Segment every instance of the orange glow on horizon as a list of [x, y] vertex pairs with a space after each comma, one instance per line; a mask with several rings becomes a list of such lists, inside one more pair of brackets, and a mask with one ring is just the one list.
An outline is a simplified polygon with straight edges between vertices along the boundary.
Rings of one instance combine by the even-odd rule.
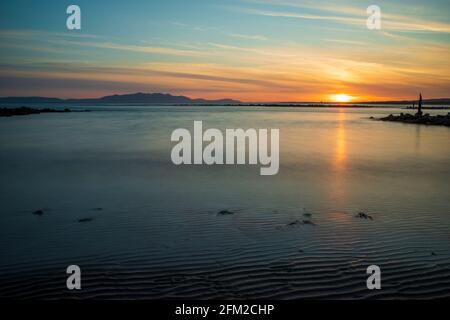
[[347, 94], [334, 94], [336, 95], [332, 95], [331, 98], [334, 101], [332, 102], [345, 103], [352, 101], [355, 98]]

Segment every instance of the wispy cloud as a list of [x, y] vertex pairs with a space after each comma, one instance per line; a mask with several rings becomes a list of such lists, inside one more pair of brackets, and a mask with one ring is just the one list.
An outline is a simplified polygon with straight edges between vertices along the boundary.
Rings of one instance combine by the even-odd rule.
[[[132, 64], [116, 63], [99, 65], [95, 61], [90, 64], [81, 64], [77, 61], [61, 61], [55, 64], [50, 60], [21, 63], [12, 61], [10, 65], [0, 64], [1, 75], [16, 79], [14, 83], [21, 83], [19, 79], [51, 79], [69, 84], [85, 81], [98, 84], [100, 88], [119, 88], [122, 83], [124, 88], [141, 88], [146, 85], [150, 88], [161, 88], [165, 91], [214, 98], [228, 96], [245, 101], [306, 100], [325, 100], [324, 93], [329, 94], [343, 92], [367, 99], [380, 99], [389, 98], [387, 93], [395, 92], [400, 99], [420, 86], [430, 95], [441, 96], [448, 91], [450, 80], [449, 71], [445, 64], [448, 56], [449, 48], [445, 46], [431, 46], [421, 51], [420, 43], [415, 46], [401, 47], [395, 50], [388, 50], [384, 47], [374, 47], [369, 52], [355, 51], [348, 52], [345, 47], [337, 47], [331, 52], [322, 49], [303, 46], [277, 47], [266, 46], [262, 48], [233, 46], [217, 43], [209, 43], [215, 49], [216, 63], [159, 62], [152, 58], [146, 63]], [[414, 82], [414, 88], [407, 86]], [[32, 85], [38, 86], [37, 80]], [[211, 50], [205, 47], [205, 51]]]
[[152, 46], [130, 45], [116, 43], [110, 42], [85, 42], [67, 41], [69, 44], [82, 46], [87, 47], [91, 47], [107, 49], [122, 50], [140, 53], [161, 54], [167, 55], [184, 56], [202, 56], [210, 54], [204, 51], [200, 51], [180, 49], [165, 47]]
[[351, 40], [333, 39], [324, 39], [324, 41], [329, 42], [341, 44], [350, 45], [370, 45], [366, 42]]
[[225, 35], [227, 35], [231, 37], [243, 39], [250, 40], [257, 40], [264, 41], [268, 40], [268, 38], [264, 36], [260, 35], [253, 35], [241, 34], [233, 33], [229, 33]]
[[278, 11], [265, 10], [255, 9], [241, 8], [240, 11], [245, 13], [264, 16], [277, 17], [291, 18], [311, 20], [327, 20], [346, 23], [349, 24], [358, 24], [365, 23], [365, 20], [361, 18], [350, 17], [338, 16], [334, 16], [313, 14], [288, 12]]
[[0, 30], [0, 38], [17, 39], [23, 39], [38, 38], [36, 37], [42, 38], [49, 37], [56, 38], [54, 37], [61, 38], [73, 38], [94, 39], [100, 39], [104, 38], [103, 36], [91, 34], [83, 33], [74, 33], [68, 32], [64, 33], [58, 32], [51, 32], [35, 30], [7, 30], [3, 29], [5, 30]]
[[[244, 7], [233, 7], [232, 9], [245, 13], [264, 16], [291, 18], [314, 20], [326, 20], [344, 24], [365, 26], [367, 17], [366, 7], [362, 6], [361, 7], [337, 5], [334, 3], [304, 2], [300, 3], [298, 2], [265, 0], [258, 0], [254, 1], [247, 1], [250, 3], [269, 4], [276, 7], [291, 7], [291, 8], [312, 10], [317, 13], [298, 12], [278, 10], [266, 10]], [[402, 15], [384, 11], [382, 7], [382, 28], [393, 31], [414, 32], [425, 32], [450, 33], [450, 24], [448, 23], [422, 19], [411, 15]]]
[[[28, 43], [33, 40], [41, 43], [48, 43], [62, 45], [68, 45], [77, 46], [81, 48], [94, 48], [120, 50], [141, 53], [157, 54], [179, 56], [193, 56], [195, 57], [209, 55], [209, 53], [203, 50], [181, 49], [177, 48], [151, 45], [145, 45], [127, 44], [115, 42], [105, 37], [95, 35], [87, 34], [59, 33], [27, 30], [2, 30], [0, 33], [0, 38], [6, 38], [16, 40], [24, 40]], [[60, 51], [64, 49], [54, 49], [42, 46], [26, 44], [30, 50], [51, 51], [58, 50]], [[1, 45], [5, 47], [13, 47], [24, 46], [20, 44], [5, 41]]]

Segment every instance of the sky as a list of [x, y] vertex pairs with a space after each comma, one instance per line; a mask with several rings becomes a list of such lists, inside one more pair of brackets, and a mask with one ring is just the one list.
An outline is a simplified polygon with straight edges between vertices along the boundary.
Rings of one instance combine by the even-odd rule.
[[[450, 98], [450, 1], [446, 0], [371, 0], [343, 1], [313, 0], [169, 0], [161, 1], [139, 0], [118, 1], [52, 0], [16, 0], [0, 2], [0, 96], [41, 96], [67, 98], [88, 98], [114, 94], [141, 92], [161, 92], [198, 98], [231, 98], [249, 102], [300, 101], [371, 101], [413, 99], [422, 91], [424, 98]], [[67, 6], [75, 4], [81, 8], [81, 30], [68, 30], [66, 26]], [[381, 30], [369, 30], [365, 22], [369, 16], [366, 11], [371, 4], [381, 8]]]

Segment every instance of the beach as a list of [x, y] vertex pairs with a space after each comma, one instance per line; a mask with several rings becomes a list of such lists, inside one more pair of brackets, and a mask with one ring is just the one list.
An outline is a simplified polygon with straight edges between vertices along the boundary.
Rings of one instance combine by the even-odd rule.
[[[311, 108], [172, 106], [83, 106], [70, 109], [89, 109], [93, 112], [48, 113], [26, 116], [0, 118], [0, 199], [2, 206], [0, 217], [0, 298], [55, 298], [146, 299], [166, 298], [233, 299], [287, 299], [310, 298], [364, 299], [435, 298], [450, 297], [450, 166], [450, 128], [396, 123], [370, 120], [402, 112], [401, 108]], [[202, 120], [204, 128], [278, 128], [280, 132], [280, 167], [277, 176], [260, 176], [258, 166], [175, 166], [170, 159], [172, 130], [191, 127], [196, 120]], [[80, 265], [83, 277], [83, 290], [71, 292], [65, 288], [66, 267], [73, 264]], [[374, 263], [382, 269], [382, 290], [366, 290], [366, 268]], [[444, 111], [426, 111], [432, 114], [440, 114]]]

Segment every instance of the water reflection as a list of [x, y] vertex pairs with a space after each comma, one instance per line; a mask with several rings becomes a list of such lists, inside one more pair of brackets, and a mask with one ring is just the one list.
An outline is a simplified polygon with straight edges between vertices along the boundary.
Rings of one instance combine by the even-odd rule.
[[337, 115], [337, 125], [336, 130], [333, 136], [334, 152], [331, 160], [332, 162], [331, 167], [334, 169], [331, 177], [330, 190], [330, 196], [336, 206], [336, 209], [342, 208], [345, 204], [346, 194], [346, 187], [345, 183], [346, 177], [347, 162], [348, 154], [346, 140], [346, 133], [345, 129], [346, 113], [342, 108]]
[[345, 130], [345, 125], [346, 115], [344, 110], [340, 110], [338, 114], [338, 124], [337, 129], [335, 135], [336, 140], [335, 144], [334, 163], [334, 168], [340, 172], [345, 171], [346, 166], [347, 154]]
[[418, 154], [420, 153], [421, 139], [421, 127], [420, 125], [416, 125], [415, 143], [415, 150], [416, 154]]

